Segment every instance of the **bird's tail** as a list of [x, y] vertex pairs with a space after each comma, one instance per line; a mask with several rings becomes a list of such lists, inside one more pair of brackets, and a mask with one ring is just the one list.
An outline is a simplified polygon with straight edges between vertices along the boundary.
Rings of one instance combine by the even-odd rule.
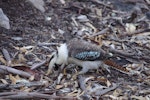
[[123, 73], [128, 74], [129, 74], [129, 70], [128, 70], [125, 68], [119, 65], [113, 61], [111, 60], [104, 60], [103, 62], [107, 65]]

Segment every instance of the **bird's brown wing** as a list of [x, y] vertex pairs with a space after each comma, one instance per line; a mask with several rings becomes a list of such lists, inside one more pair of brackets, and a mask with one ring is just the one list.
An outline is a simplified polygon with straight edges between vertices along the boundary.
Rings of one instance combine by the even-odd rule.
[[95, 44], [93, 44], [89, 42], [82, 40], [78, 39], [74, 39], [70, 41], [69, 40], [68, 46], [69, 52], [69, 56], [73, 57], [80, 60], [86, 60], [90, 61], [97, 60], [103, 60], [105, 58], [105, 54], [106, 54], [101, 48], [101, 47]]

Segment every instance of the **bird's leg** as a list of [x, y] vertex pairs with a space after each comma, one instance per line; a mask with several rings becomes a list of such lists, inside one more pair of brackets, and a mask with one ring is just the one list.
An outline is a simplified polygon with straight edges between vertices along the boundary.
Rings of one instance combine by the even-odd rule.
[[52, 73], [52, 70], [50, 69], [48, 69], [46, 75], [48, 75]]
[[77, 72], [71, 77], [74, 79], [76, 79], [79, 74], [79, 72]]
[[59, 71], [62, 71], [65, 76], [66, 74], [66, 68], [64, 63], [60, 66], [61, 70]]
[[84, 73], [88, 72], [89, 69], [87, 68], [89, 67], [83, 66], [81, 71], [77, 73], [79, 74], [77, 75], [81, 74], [85, 74]]
[[65, 64], [65, 63], [63, 63], [60, 67], [62, 72], [63, 68], [64, 70]]
[[86, 74], [84, 73], [88, 72], [89, 69], [85, 67], [87, 66], [82, 66], [82, 70], [80, 72], [76, 72], [73, 76], [73, 77], [75, 80], [77, 76], [82, 74]]

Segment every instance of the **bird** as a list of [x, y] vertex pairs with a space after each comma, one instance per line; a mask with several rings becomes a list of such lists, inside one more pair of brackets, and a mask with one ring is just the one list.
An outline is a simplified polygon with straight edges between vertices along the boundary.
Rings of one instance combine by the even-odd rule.
[[91, 69], [98, 69], [99, 67], [105, 65], [103, 64], [109, 65], [115, 69], [116, 69], [121, 72], [126, 73], [129, 71], [125, 68], [118, 65], [109, 59], [110, 58], [112, 57], [112, 54], [108, 53], [102, 49], [101, 48], [101, 47], [93, 43], [80, 39], [75, 38], [65, 43], [60, 45], [60, 47], [57, 47], [57, 51], [52, 53], [47, 74], [51, 73], [54, 66], [59, 65], [57, 66], [61, 65], [61, 69], [63, 69], [65, 65], [70, 64], [75, 64], [83, 68], [82, 69], [78, 74], [83, 74], [87, 72]]

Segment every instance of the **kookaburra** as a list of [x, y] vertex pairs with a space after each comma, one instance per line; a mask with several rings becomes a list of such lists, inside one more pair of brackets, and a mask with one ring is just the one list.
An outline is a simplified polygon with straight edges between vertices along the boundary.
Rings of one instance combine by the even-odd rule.
[[91, 43], [80, 39], [71, 39], [73, 40], [66, 42], [68, 43], [61, 44], [60, 47], [58, 47], [56, 52], [53, 53], [50, 61], [49, 66], [48, 73], [50, 73], [55, 65], [60, 65], [65, 66], [63, 65], [72, 63], [82, 67], [82, 70], [77, 74], [83, 74], [87, 72], [91, 69], [96, 69], [103, 65], [105, 63], [106, 63], [114, 67], [115, 65], [115, 69], [118, 69], [120, 71], [128, 71], [124, 68], [118, 68], [120, 67], [110, 62], [109, 61], [108, 59], [111, 55], [107, 53], [103, 50], [102, 50], [100, 46]]

